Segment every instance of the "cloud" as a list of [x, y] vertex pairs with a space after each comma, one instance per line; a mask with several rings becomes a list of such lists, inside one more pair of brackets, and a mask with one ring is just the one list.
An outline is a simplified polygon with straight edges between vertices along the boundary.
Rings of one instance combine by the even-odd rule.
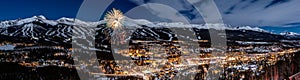
[[[232, 25], [241, 25], [262, 26], [280, 26], [285, 24], [292, 23], [300, 22], [300, 16], [299, 18], [300, 12], [300, 5], [297, 4], [300, 3], [300, 1], [298, 0], [241, 0], [229, 0], [231, 1], [223, 0], [215, 0], [215, 2], [218, 7], [218, 8], [222, 14], [221, 14], [224, 21], [224, 23]], [[139, 5], [147, 3], [158, 3], [162, 4], [167, 5], [175, 9], [181, 14], [188, 18], [191, 23], [204, 23], [201, 15], [195, 10], [194, 6], [185, 0], [129, 0]], [[188, 0], [193, 3], [202, 2], [205, 0]]]

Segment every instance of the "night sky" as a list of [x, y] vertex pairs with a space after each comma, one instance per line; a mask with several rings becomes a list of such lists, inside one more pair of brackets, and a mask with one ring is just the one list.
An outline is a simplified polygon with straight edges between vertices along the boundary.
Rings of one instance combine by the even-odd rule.
[[[215, 0], [216, 4], [220, 11], [223, 18], [225, 24], [236, 26], [252, 26], [261, 27], [268, 30], [276, 32], [289, 31], [300, 32], [299, 24], [300, 24], [300, 9], [298, 4], [300, 1], [298, 0], [232, 0], [228, 1], [224, 0]], [[2, 0], [0, 3], [0, 21], [5, 20], [10, 20], [22, 18], [26, 18], [39, 15], [43, 15], [49, 19], [54, 20], [58, 19], [62, 17], [75, 18], [78, 11], [83, 1], [84, 0]], [[111, 10], [113, 8], [120, 9], [127, 16], [131, 18], [138, 19], [146, 19], [153, 22], [169, 22], [157, 16], [155, 11], [148, 8], [140, 8], [135, 11], [129, 11], [132, 9], [144, 4], [151, 3], [157, 3], [169, 6], [174, 9], [178, 11], [178, 13], [170, 13], [170, 17], [176, 17], [176, 15], [183, 15], [190, 23], [197, 24], [203, 24], [203, 18], [191, 4], [184, 0], [114, 0], [113, 2], [105, 11]], [[102, 18], [99, 20], [103, 19], [103, 15], [98, 14]], [[99, 3], [100, 6], [105, 3]], [[160, 11], [168, 11], [162, 9]], [[197, 0], [193, 1], [197, 3]], [[277, 28], [279, 27], [285, 27], [283, 28]]]
[[[9, 20], [21, 18], [26, 18], [39, 15], [42, 15], [48, 18], [48, 19], [52, 19], [54, 20], [63, 17], [75, 18], [78, 10], [80, 7], [83, 1], [84, 0], [5, 0], [0, 2], [0, 11], [1, 9], [0, 16], [1, 14], [0, 20]], [[113, 9], [111, 8], [116, 8], [122, 10], [120, 11], [125, 12], [130, 9], [137, 6], [137, 4], [135, 4], [129, 1], [123, 0], [115, 0], [107, 9], [106, 11]], [[127, 4], [125, 5], [119, 5], [121, 4]], [[99, 15], [100, 16], [103, 18], [103, 16]]]
[[37, 15], [43, 15], [47, 17], [49, 19], [57, 19], [63, 17], [72, 17], [76, 16], [76, 14], [82, 2], [82, 0], [2, 0], [0, 3], [0, 11], [1, 9], [0, 16], [1, 14], [0, 20], [8, 20], [22, 18], [26, 18], [31, 17]]

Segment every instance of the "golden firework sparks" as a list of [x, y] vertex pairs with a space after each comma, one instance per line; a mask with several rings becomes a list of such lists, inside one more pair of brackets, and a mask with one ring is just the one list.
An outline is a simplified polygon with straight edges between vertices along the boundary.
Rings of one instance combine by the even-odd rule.
[[104, 19], [107, 23], [106, 22], [107, 26], [108, 27], [109, 27], [113, 29], [115, 31], [112, 33], [113, 37], [112, 35], [113, 39], [112, 37], [112, 43], [118, 44], [121, 43], [121, 44], [125, 42], [125, 38], [126, 34], [125, 33], [122, 29], [123, 29], [123, 24], [122, 26], [124, 16], [122, 12], [121, 11], [114, 8], [112, 8], [114, 9], [110, 11], [106, 14]]
[[107, 21], [107, 26], [110, 27], [115, 30], [118, 29], [122, 29], [122, 24], [124, 16], [122, 12], [121, 11], [114, 8], [113, 9], [113, 10], [108, 12], [105, 16], [105, 19], [103, 19]]

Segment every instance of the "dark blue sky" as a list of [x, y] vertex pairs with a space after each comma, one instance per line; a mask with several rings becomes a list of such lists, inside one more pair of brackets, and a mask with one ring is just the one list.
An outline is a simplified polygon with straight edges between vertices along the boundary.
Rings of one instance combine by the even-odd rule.
[[43, 15], [47, 17], [49, 19], [57, 19], [63, 17], [72, 17], [76, 16], [76, 14], [83, 0], [2, 0], [0, 3], [0, 17], [1, 15], [0, 20], [8, 20], [22, 18], [26, 18], [31, 17], [37, 15]]
[[[1, 14], [0, 20], [9, 20], [21, 18], [26, 18], [38, 15], [43, 15], [49, 19], [58, 19], [62, 17], [67, 17], [72, 18], [76, 17], [77, 12], [81, 5], [83, 1], [84, 0], [5, 0], [0, 2], [0, 11], [1, 9], [0, 16]], [[131, 8], [135, 7], [137, 5], [129, 1], [123, 0], [115, 0], [107, 9], [106, 11], [111, 9], [114, 8], [120, 9], [123, 12], [125, 12]], [[99, 16], [101, 16], [100, 13]]]
[[[291, 0], [287, 2], [278, 3], [278, 4], [271, 6], [267, 8], [264, 7], [275, 0], [264, 0], [253, 2], [246, 0], [230, 0], [230, 2], [223, 0], [215, 0], [216, 4], [219, 9], [222, 16], [225, 24], [237, 26], [244, 26], [246, 25], [262, 27], [262, 26], [274, 26], [278, 27], [287, 26], [284, 24], [295, 23], [300, 23], [300, 19], [298, 16], [300, 15], [299, 0]], [[2, 0], [0, 3], [0, 21], [5, 20], [12, 20], [22, 18], [26, 18], [38, 15], [45, 15], [48, 19], [55, 20], [64, 17], [75, 18], [78, 11], [83, 1], [84, 0]], [[189, 19], [190, 19], [190, 23], [203, 23], [202, 17], [192, 5], [188, 3], [184, 0], [114, 0], [106, 10], [110, 10], [113, 8], [119, 9], [125, 13], [133, 8], [146, 3], [158, 3], [166, 5], [171, 7], [179, 11], [179, 14], [183, 15]], [[127, 14], [125, 15], [131, 18], [137, 18], [146, 19], [152, 21], [159, 21], [162, 19], [152, 14], [153, 10], [152, 11], [146, 8], [141, 8], [136, 12], [131, 12], [131, 14]], [[294, 30], [300, 30], [299, 26], [295, 26], [292, 28], [278, 28], [274, 31], [283, 31], [287, 30], [288, 31], [300, 32]], [[271, 27], [268, 30], [274, 30], [275, 28]], [[103, 20], [103, 15], [99, 14]], [[230, 14], [226, 13], [229, 9]], [[98, 3], [101, 5], [106, 3]], [[177, 13], [169, 13], [173, 14], [177, 15]], [[164, 9], [160, 11], [165, 11]], [[289, 30], [288, 29], [293, 29]]]
[[[120, 10], [125, 13], [129, 10], [137, 6], [138, 6], [138, 5], [130, 1], [124, 0], [115, 0], [112, 2], [113, 3], [109, 5], [111, 6], [107, 6], [109, 7], [105, 10], [106, 12], [112, 10], [112, 8], [115, 8]], [[104, 17], [104, 15], [102, 15], [101, 18], [102, 20]]]

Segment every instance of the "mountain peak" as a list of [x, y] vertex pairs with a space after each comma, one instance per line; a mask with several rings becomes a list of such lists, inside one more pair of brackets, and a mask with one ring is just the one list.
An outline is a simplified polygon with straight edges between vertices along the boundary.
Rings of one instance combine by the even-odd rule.
[[299, 33], [291, 32], [283, 32], [279, 34], [282, 35], [286, 35], [291, 36], [300, 35]]
[[38, 15], [40, 16], [34, 16], [31, 18], [40, 19], [46, 19], [46, 17], [42, 15]]
[[[230, 30], [250, 30], [262, 32], [266, 32], [266, 31], [257, 27], [244, 26], [233, 28], [235, 27], [230, 27], [230, 25], [222, 24], [187, 24], [180, 22], [174, 22], [170, 23], [166, 22], [156, 22], [154, 23], [150, 21], [143, 19], [132, 19], [125, 16], [124, 17], [122, 21], [122, 25], [126, 27], [126, 28], [141, 27], [142, 25], [150, 27], [161, 27], [172, 28], [176, 27], [183, 28], [192, 28], [207, 29], [211, 28], [219, 30], [225, 29]], [[44, 23], [54, 26], [60, 23], [63, 24], [70, 25], [75, 26], [73, 25], [82, 26], [96, 26], [100, 24], [103, 24], [107, 22], [106, 20], [102, 20], [97, 22], [90, 22], [82, 21], [78, 19], [74, 18], [69, 18], [63, 17], [59, 19], [55, 20], [47, 20], [47, 18], [45, 16], [41, 15], [37, 16], [34, 16], [30, 18], [21, 19], [15, 20], [4, 21], [0, 22], [0, 27], [5, 28], [5, 27], [16, 26], [20, 26], [27, 23], [37, 22]]]

